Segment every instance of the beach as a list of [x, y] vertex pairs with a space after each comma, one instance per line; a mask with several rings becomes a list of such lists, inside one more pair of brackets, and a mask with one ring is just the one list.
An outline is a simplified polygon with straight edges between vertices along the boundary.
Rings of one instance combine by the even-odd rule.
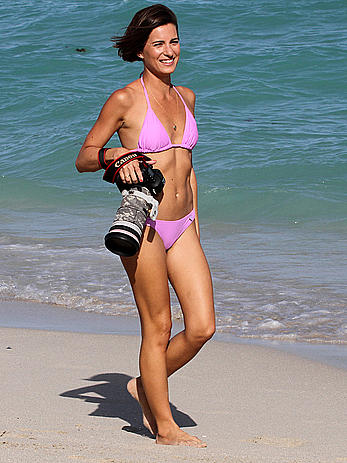
[[[199, 219], [202, 245], [212, 272], [217, 333], [192, 362], [170, 378], [170, 399], [176, 421], [183, 429], [207, 442], [207, 449], [159, 446], [141, 424], [140, 407], [126, 391], [126, 382], [138, 373], [140, 329], [131, 286], [119, 258], [105, 250], [104, 239], [122, 197], [115, 187], [102, 180], [102, 172], [78, 174], [74, 162], [86, 136], [110, 94], [139, 78], [143, 63], [124, 63], [113, 48], [109, 37], [121, 34], [135, 12], [145, 6], [142, 0], [78, 2], [22, 2], [4, 1], [0, 7], [1, 49], [5, 64], [0, 70], [4, 90], [0, 96], [3, 147], [0, 159], [0, 357], [1, 367], [0, 462], [174, 463], [178, 462], [243, 463], [347, 463], [347, 266], [346, 71], [347, 9], [343, 1], [260, 2], [209, 0], [165, 1], [177, 14], [180, 26], [181, 58], [172, 82], [195, 90], [199, 141], [193, 152], [193, 163], [199, 186]], [[182, 328], [183, 318], [177, 298], [170, 288], [174, 334]], [[121, 144], [115, 133], [106, 146], [115, 148]]]
[[[12, 328], [0, 327], [2, 379], [1, 385], [2, 411], [0, 421], [1, 461], [11, 462], [26, 461], [32, 463], [49, 461], [62, 463], [67, 461], [132, 463], [143, 462], [167, 462], [294, 463], [339, 463], [347, 461], [346, 431], [347, 425], [347, 370], [338, 368], [275, 349], [255, 345], [213, 341], [207, 344], [193, 361], [170, 378], [170, 401], [176, 421], [185, 430], [205, 440], [209, 446], [205, 449], [158, 446], [142, 424], [140, 409], [137, 403], [127, 392], [126, 385], [130, 378], [138, 374], [137, 360], [140, 340], [139, 335], [113, 334], [95, 334], [88, 332], [58, 331], [43, 329]], [[2, 308], [14, 309], [14, 304], [2, 302]], [[37, 314], [43, 308], [37, 307]]]

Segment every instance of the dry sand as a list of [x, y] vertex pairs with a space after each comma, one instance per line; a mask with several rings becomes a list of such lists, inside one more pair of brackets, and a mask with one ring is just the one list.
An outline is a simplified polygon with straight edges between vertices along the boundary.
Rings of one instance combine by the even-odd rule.
[[1, 375], [0, 462], [15, 462], [85, 462], [106, 463], [169, 462], [316, 463], [347, 463], [347, 371], [308, 360], [286, 353], [262, 347], [211, 341], [192, 362], [170, 378], [170, 398], [176, 420], [185, 430], [207, 441], [208, 449], [158, 446], [141, 425], [140, 407], [126, 392], [126, 382], [138, 372], [137, 361], [140, 337], [46, 331], [11, 328], [0, 328], [1, 341], [0, 348]]

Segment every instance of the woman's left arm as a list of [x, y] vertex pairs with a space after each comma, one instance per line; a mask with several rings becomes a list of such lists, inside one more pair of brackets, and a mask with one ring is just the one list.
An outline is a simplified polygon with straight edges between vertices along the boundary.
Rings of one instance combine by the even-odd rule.
[[198, 192], [197, 181], [195, 173], [193, 168], [191, 169], [190, 180], [190, 184], [192, 189], [193, 195], [193, 207], [195, 211], [195, 225], [197, 234], [199, 239], [200, 239], [199, 219], [198, 218]]

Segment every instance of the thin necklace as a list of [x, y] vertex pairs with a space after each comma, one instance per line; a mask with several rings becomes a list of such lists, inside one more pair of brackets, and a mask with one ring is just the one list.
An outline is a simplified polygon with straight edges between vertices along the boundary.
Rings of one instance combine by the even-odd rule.
[[[167, 110], [163, 107], [163, 105], [159, 102], [151, 91], [152, 90], [148, 89], [151, 95], [159, 106], [164, 110], [166, 114], [168, 114]], [[178, 109], [178, 104], [176, 92], [175, 91], [176, 107], [176, 115], [177, 117]], [[173, 128], [175, 132], [177, 130], [177, 126], [174, 122], [173, 124]]]

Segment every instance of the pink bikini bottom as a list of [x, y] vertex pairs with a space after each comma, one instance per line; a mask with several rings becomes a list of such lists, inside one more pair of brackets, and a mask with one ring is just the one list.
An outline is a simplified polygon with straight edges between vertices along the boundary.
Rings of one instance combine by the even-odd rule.
[[158, 233], [162, 240], [165, 248], [167, 250], [172, 246], [188, 227], [195, 219], [195, 211], [194, 208], [191, 212], [184, 217], [180, 219], [172, 221], [164, 220], [153, 220], [147, 217], [146, 224], [152, 228]]

